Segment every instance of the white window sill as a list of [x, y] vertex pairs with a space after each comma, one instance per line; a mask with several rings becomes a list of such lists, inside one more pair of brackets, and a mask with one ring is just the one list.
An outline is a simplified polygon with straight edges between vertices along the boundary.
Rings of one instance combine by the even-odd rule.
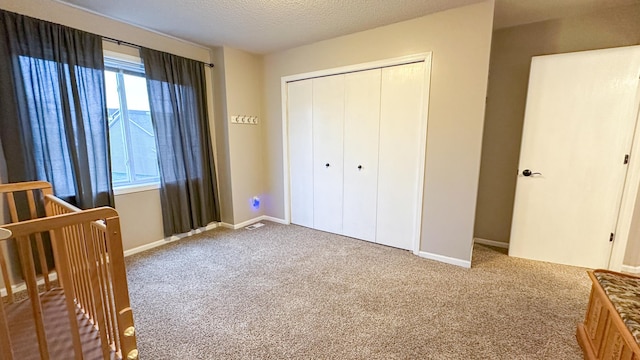
[[146, 191], [155, 190], [160, 188], [160, 183], [152, 183], [150, 184], [133, 185], [127, 186], [121, 186], [114, 189], [114, 195], [116, 196], [133, 193], [141, 192]]

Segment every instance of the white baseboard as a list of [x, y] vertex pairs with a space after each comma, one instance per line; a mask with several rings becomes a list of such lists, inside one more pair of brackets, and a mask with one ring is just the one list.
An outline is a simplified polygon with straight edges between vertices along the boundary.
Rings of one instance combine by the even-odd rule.
[[498, 241], [485, 239], [479, 238], [474, 238], [474, 242], [479, 244], [484, 245], [502, 248], [508, 249], [509, 247], [509, 243], [502, 242]]
[[634, 274], [640, 274], [640, 266], [636, 266], [622, 265], [621, 267], [621, 271], [624, 272]]
[[285, 225], [289, 225], [290, 223], [283, 219], [273, 217], [269, 216], [263, 215], [261, 220], [269, 221]]
[[258, 217], [244, 221], [240, 223], [231, 225], [232, 226], [231, 228], [235, 230], [238, 229], [245, 227], [254, 223], [262, 220], [262, 216], [258, 216]]
[[143, 245], [124, 251], [124, 256], [126, 257], [164, 245], [204, 231], [210, 230], [220, 226], [226, 228], [235, 230], [240, 229], [252, 224], [263, 220], [288, 225], [289, 223], [282, 219], [277, 218], [264, 215], [237, 224], [219, 223], [211, 223], [205, 227], [190, 231], [186, 233], [176, 235]]
[[158, 247], [166, 244], [170, 242], [171, 242], [170, 238], [167, 238], [160, 240], [150, 243], [124, 251], [124, 256], [127, 257], [138, 253]]
[[420, 257], [441, 262], [458, 266], [466, 268], [471, 268], [471, 262], [467, 260], [458, 259], [422, 251], [419, 251], [416, 255], [420, 256]]
[[[18, 292], [26, 290], [26, 283], [22, 282], [11, 286], [12, 290], [14, 294]], [[49, 281], [53, 281], [57, 280], [57, 273], [53, 270], [49, 275]], [[5, 288], [0, 288], [0, 296], [5, 297], [3, 296], [7, 296], [6, 286]], [[38, 286], [39, 285], [45, 285], [44, 278], [42, 278], [37, 281]]]
[[182, 239], [202, 232], [217, 228], [220, 225], [217, 223], [211, 223], [207, 225], [207, 226], [190, 231], [186, 233], [179, 234], [153, 242], [146, 244], [124, 251], [124, 256], [126, 257], [148, 250]]

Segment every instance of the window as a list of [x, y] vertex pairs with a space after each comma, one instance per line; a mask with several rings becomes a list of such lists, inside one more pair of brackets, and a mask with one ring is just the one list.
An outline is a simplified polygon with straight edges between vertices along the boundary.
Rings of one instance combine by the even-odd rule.
[[151, 120], [146, 81], [142, 64], [110, 58], [105, 58], [105, 79], [109, 129], [113, 184], [114, 188], [155, 183], [159, 183], [159, 173], [155, 138]]

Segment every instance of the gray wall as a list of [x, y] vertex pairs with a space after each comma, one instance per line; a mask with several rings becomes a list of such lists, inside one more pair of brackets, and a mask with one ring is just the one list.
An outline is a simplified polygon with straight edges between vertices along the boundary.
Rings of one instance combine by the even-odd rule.
[[[518, 163], [531, 57], [535, 56], [640, 44], [640, 4], [604, 10], [592, 15], [548, 21], [498, 30], [493, 34], [488, 91], [482, 150], [482, 157], [474, 237], [504, 242], [509, 242]], [[640, 234], [630, 240], [629, 247], [635, 246], [634, 240], [640, 241]]]

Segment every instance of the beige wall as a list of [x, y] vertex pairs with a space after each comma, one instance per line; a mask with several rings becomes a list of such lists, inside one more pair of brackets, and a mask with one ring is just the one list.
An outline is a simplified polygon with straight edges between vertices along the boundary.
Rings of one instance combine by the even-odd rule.
[[630, 266], [640, 266], [640, 190], [636, 199], [635, 208], [631, 222], [631, 230], [629, 233], [629, 240], [627, 243], [627, 249], [625, 252], [623, 264]]
[[[201, 61], [211, 62], [209, 49], [190, 43], [162, 35], [133, 26], [87, 12], [49, 0], [0, 0], [0, 8], [33, 17], [57, 23], [101, 35], [110, 37]], [[120, 213], [122, 217], [121, 223], [123, 235], [123, 243], [125, 250], [162, 239], [162, 223], [159, 194], [158, 190], [116, 196], [116, 208]], [[216, 67], [213, 72], [207, 71], [207, 79], [209, 94], [208, 104], [212, 123], [214, 118], [213, 109], [212, 85], [213, 74], [217, 75], [223, 69]], [[108, 49], [131, 54], [132, 49], [124, 46], [116, 46], [110, 45]]]
[[282, 141], [281, 77], [290, 75], [431, 51], [433, 58], [427, 141], [426, 175], [421, 250], [462, 260], [470, 260], [478, 176], [493, 14], [493, 0], [451, 10], [403, 22], [308, 45], [265, 56], [265, 80], [264, 84], [267, 168], [270, 196], [266, 204], [266, 215], [284, 219], [284, 189]]
[[[481, 238], [504, 242], [509, 241], [522, 129], [531, 56], [632, 45], [640, 44], [640, 5], [635, 5], [605, 10], [588, 16], [548, 21], [495, 31], [493, 36], [487, 106], [482, 151], [482, 158], [476, 215], [475, 236]], [[629, 247], [640, 248], [640, 244], [634, 245], [632, 240]], [[634, 237], [640, 243], [640, 232]], [[636, 250], [635, 257], [640, 257]]]
[[213, 88], [215, 103], [216, 105], [214, 110], [215, 116], [215, 144], [217, 155], [216, 169], [217, 173], [218, 189], [221, 206], [221, 223], [234, 224], [231, 171], [230, 169], [229, 140], [229, 126], [227, 104], [225, 86], [226, 86], [225, 73], [224, 54], [222, 46], [212, 50], [213, 61], [216, 65]]
[[630, 236], [628, 241], [624, 259], [623, 264], [630, 266], [636, 267], [640, 267], [640, 192], [639, 190], [635, 204], [635, 210], [634, 212], [630, 230]]
[[[263, 121], [261, 112], [263, 88], [263, 57], [228, 47], [223, 47], [224, 65], [224, 75], [226, 102], [226, 116], [222, 121], [227, 131], [227, 138], [229, 150], [229, 164], [233, 209], [233, 224], [238, 224], [252, 219], [264, 214], [263, 206], [255, 210], [251, 205], [251, 200], [255, 195], [261, 199], [265, 197], [266, 186], [264, 160]], [[258, 116], [259, 120], [259, 125], [229, 124], [230, 117], [235, 115]]]
[[145, 191], [115, 196], [115, 207], [119, 213], [123, 242], [124, 250], [132, 249], [164, 238], [162, 217], [159, 192], [158, 190]]

